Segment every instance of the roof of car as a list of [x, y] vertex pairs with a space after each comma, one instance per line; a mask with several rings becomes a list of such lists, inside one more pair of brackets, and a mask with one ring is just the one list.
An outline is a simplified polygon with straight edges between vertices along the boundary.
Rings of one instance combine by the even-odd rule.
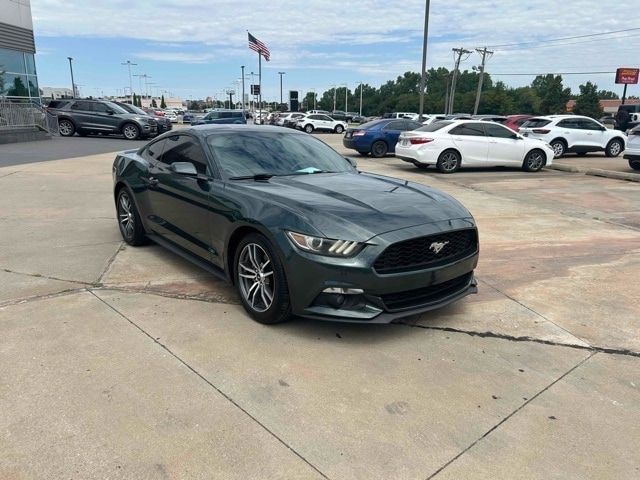
[[281, 133], [307, 135], [306, 133], [292, 129], [288, 129], [276, 126], [264, 125], [238, 124], [207, 124], [203, 125], [197, 125], [182, 129], [178, 132], [173, 131], [173, 135], [180, 133], [190, 133], [201, 137], [205, 137], [212, 133], [219, 132], [231, 132], [235, 131], [250, 132], [262, 132]]

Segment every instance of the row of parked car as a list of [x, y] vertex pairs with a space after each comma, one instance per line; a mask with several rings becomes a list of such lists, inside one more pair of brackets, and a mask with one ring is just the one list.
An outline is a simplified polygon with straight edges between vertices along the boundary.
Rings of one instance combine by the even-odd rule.
[[462, 166], [520, 166], [529, 171], [537, 171], [568, 152], [583, 156], [590, 152], [603, 151], [607, 157], [616, 157], [624, 152], [632, 168], [640, 170], [640, 127], [631, 130], [628, 135], [621, 131], [608, 129], [602, 124], [588, 117], [573, 115], [552, 115], [522, 119], [510, 119], [513, 124], [502, 123], [488, 116], [471, 119], [466, 118], [429, 119], [426, 125], [404, 118], [379, 119], [346, 130], [342, 145], [361, 154], [380, 158], [389, 153], [395, 153], [396, 157], [422, 168], [434, 165], [442, 173], [453, 173]]

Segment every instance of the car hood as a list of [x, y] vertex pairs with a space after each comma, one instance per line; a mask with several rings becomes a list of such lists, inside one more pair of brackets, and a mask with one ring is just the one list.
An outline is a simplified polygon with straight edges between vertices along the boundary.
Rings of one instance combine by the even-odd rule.
[[434, 222], [471, 217], [467, 209], [449, 195], [424, 185], [366, 173], [338, 173], [334, 174], [317, 174], [282, 177], [273, 177], [267, 182], [252, 182], [244, 185], [250, 190], [290, 211], [298, 214], [310, 225], [328, 238], [337, 238], [364, 241], [382, 233]]

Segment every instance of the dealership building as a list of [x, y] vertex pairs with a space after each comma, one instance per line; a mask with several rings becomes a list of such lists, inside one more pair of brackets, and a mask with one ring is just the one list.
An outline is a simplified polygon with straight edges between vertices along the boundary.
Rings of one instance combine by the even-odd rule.
[[40, 96], [35, 61], [35, 47], [30, 0], [0, 0], [0, 97], [7, 97], [19, 99], [29, 99], [38, 100]]

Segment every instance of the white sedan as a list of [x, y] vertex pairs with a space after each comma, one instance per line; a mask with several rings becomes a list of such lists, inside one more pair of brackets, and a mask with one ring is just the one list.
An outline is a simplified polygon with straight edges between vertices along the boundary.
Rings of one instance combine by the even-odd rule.
[[347, 122], [335, 120], [331, 117], [323, 114], [310, 114], [298, 121], [296, 128], [301, 129], [308, 133], [312, 133], [314, 130], [329, 131], [341, 134], [347, 129]]
[[497, 123], [465, 120], [441, 121], [402, 133], [395, 148], [395, 156], [422, 168], [434, 165], [441, 173], [453, 173], [461, 167], [486, 167], [505, 166], [520, 167], [526, 171], [533, 172], [541, 170], [544, 166], [552, 164], [554, 153], [551, 147], [543, 141], [524, 137]]

